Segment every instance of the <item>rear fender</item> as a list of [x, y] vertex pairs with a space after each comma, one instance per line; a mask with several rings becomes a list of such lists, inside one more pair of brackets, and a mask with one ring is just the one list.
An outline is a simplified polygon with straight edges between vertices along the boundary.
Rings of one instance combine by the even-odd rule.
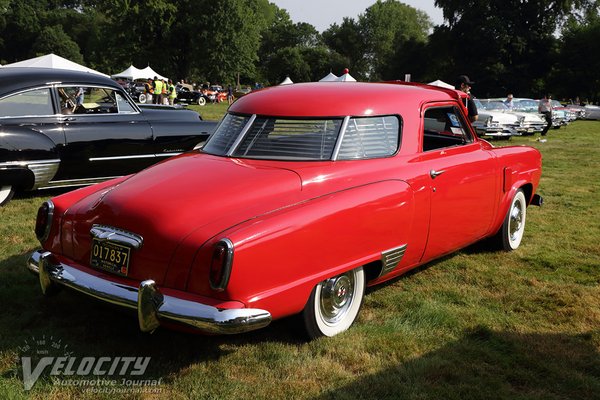
[[27, 190], [39, 187], [51, 180], [58, 169], [59, 157], [55, 143], [48, 137], [42, 133], [28, 127], [11, 127], [0, 132], [0, 184], [9, 184], [21, 189]]
[[231, 276], [226, 291], [217, 295], [243, 302], [249, 307], [261, 307], [270, 311], [275, 318], [296, 313], [303, 309], [313, 287], [320, 281], [382, 258], [382, 252], [408, 243], [413, 228], [414, 212], [413, 190], [403, 181], [383, 181], [337, 192], [272, 212], [245, 222], [216, 236], [198, 252], [188, 282], [188, 289], [195, 293], [209, 293], [208, 270], [213, 244], [222, 238], [229, 238], [234, 244], [234, 258]]

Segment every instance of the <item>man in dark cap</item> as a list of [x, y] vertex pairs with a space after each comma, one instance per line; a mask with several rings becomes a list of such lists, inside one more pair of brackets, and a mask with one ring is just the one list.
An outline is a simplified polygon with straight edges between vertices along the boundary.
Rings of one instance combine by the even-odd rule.
[[455, 89], [462, 91], [468, 94], [467, 107], [468, 112], [468, 116], [471, 122], [477, 121], [478, 117], [478, 113], [477, 108], [470, 92], [471, 87], [475, 82], [471, 81], [468, 76], [464, 75], [460, 75], [456, 80]]

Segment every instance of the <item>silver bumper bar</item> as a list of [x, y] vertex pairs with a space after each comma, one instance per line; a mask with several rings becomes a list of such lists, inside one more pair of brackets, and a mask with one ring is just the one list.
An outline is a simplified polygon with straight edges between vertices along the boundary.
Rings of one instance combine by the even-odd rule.
[[163, 294], [153, 280], [147, 280], [140, 283], [139, 287], [130, 286], [106, 280], [87, 273], [63, 263], [52, 261], [51, 253], [38, 250], [31, 255], [27, 265], [28, 269], [39, 276], [40, 285], [43, 293], [48, 294], [61, 286], [70, 288], [105, 302], [132, 309], [137, 310], [140, 329], [145, 332], [152, 332], [164, 321], [171, 321], [195, 328], [207, 333], [224, 334], [231, 334], [240, 333], [257, 329], [267, 326], [271, 321], [271, 314], [265, 310], [244, 308], [236, 309], [221, 309], [208, 305]]

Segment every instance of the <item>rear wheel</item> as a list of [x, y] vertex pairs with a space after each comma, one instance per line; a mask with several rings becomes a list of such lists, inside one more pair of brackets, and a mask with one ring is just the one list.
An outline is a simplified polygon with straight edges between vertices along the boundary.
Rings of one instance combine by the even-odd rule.
[[502, 227], [497, 235], [497, 242], [504, 250], [509, 251], [516, 250], [519, 246], [523, 237], [525, 228], [527, 203], [523, 191], [519, 189], [513, 198], [509, 209], [503, 223]]
[[206, 104], [206, 100], [203, 96], [199, 96], [197, 100], [197, 104], [201, 106], [204, 106]]
[[14, 187], [11, 185], [2, 185], [4, 186], [0, 186], [0, 206], [1, 206], [9, 202], [12, 198], [14, 194]]
[[313, 338], [336, 335], [348, 329], [357, 318], [363, 300], [365, 288], [365, 271], [360, 267], [345, 273], [323, 281], [316, 285], [312, 292], [303, 312], [304, 325], [309, 336]]
[[144, 104], [146, 102], [147, 98], [146, 94], [142, 93], [143, 94], [140, 94], [138, 98], [139, 102], [140, 103]]

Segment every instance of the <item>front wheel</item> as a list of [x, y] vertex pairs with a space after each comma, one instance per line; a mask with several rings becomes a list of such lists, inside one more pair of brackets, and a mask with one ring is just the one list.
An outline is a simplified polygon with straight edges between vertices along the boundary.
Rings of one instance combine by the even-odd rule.
[[304, 325], [310, 338], [316, 338], [324, 336], [331, 337], [348, 329], [357, 318], [363, 300], [365, 289], [365, 271], [360, 267], [345, 273], [323, 281], [315, 286], [303, 312]]
[[523, 192], [520, 188], [513, 198], [509, 209], [503, 223], [502, 227], [498, 233], [497, 240], [499, 245], [506, 251], [512, 251], [518, 248], [522, 240], [525, 228], [527, 203]]
[[139, 95], [138, 99], [139, 103], [143, 103], [142, 104], [146, 103], [147, 98], [146, 94], [143, 93]]
[[12, 198], [14, 194], [14, 187], [11, 185], [2, 185], [4, 186], [0, 186], [0, 206], [1, 206], [9, 202]]
[[206, 104], [206, 100], [203, 96], [199, 96], [197, 100], [197, 104], [201, 106], [204, 106]]

